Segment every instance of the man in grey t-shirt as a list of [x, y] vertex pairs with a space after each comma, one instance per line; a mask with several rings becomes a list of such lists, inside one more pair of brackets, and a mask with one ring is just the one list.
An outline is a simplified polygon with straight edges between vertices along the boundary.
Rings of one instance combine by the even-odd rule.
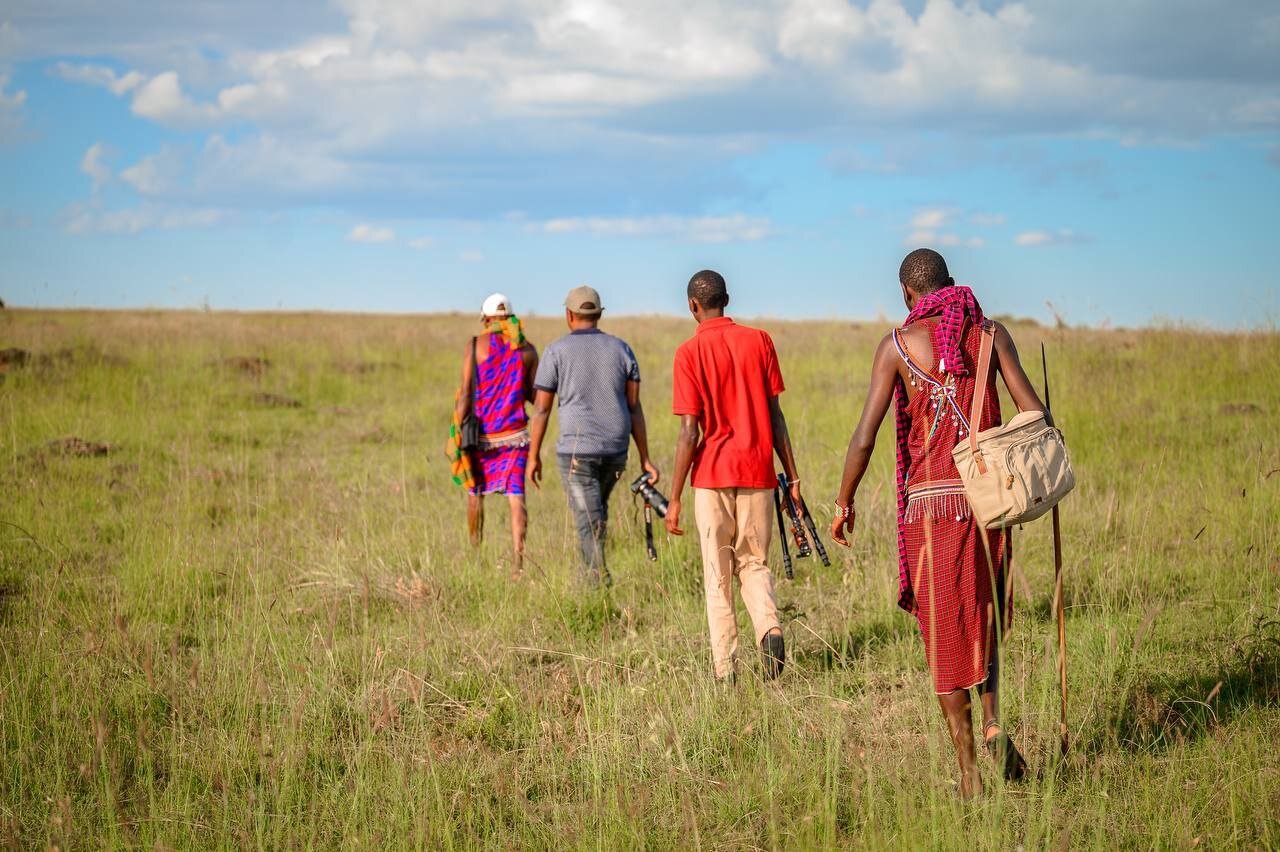
[[540, 489], [542, 469], [540, 454], [553, 401], [559, 396], [559, 436], [556, 448], [559, 467], [578, 535], [586, 581], [591, 585], [612, 582], [604, 561], [608, 498], [626, 468], [628, 439], [634, 439], [643, 469], [656, 484], [660, 474], [649, 458], [645, 419], [639, 396], [639, 367], [630, 346], [597, 328], [603, 308], [598, 292], [586, 285], [571, 290], [565, 302], [565, 318], [571, 333], [552, 342], [544, 349], [535, 378], [534, 412], [530, 422], [531, 482]]

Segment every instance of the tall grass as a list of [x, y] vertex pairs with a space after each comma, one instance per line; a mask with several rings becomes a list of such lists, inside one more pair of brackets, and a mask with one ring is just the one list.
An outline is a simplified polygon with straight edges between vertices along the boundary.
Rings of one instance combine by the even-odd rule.
[[[1050, 350], [1057, 420], [1067, 433], [1080, 484], [1064, 506], [1073, 752], [1056, 759], [1057, 697], [1048, 524], [1036, 524], [1016, 535], [1016, 624], [1007, 642], [1003, 717], [1031, 761], [1034, 780], [1004, 787], [988, 774], [988, 795], [972, 806], [957, 801], [954, 760], [930, 687], [916, 625], [896, 609], [891, 427], [886, 428], [861, 497], [857, 540], [828, 567], [801, 560], [795, 582], [778, 581], [791, 661], [777, 686], [758, 683], [749, 658], [736, 689], [711, 683], [696, 543], [660, 537], [658, 563], [644, 560], [639, 511], [624, 491], [614, 497], [609, 558], [616, 586], [605, 596], [576, 587], [573, 532], [556, 473], [530, 499], [531, 529], [525, 579], [509, 580], [505, 507], [491, 500], [488, 539], [478, 551], [467, 547], [462, 494], [450, 484], [440, 449], [471, 318], [8, 311], [0, 315], [0, 344], [33, 351], [33, 363], [4, 373], [0, 411], [0, 838], [17, 847], [656, 847], [660, 848], [1266, 846], [1280, 845], [1280, 533], [1279, 337], [1178, 331], [1100, 332], [1013, 327], [1030, 375], [1039, 376], [1039, 342]], [[789, 389], [783, 396], [811, 506], [832, 495], [881, 327], [770, 321]], [[639, 354], [655, 459], [669, 471], [675, 423], [669, 412], [671, 353], [692, 327], [674, 319], [618, 319], [605, 323]], [[110, 445], [106, 455], [78, 455], [48, 442], [70, 436]], [[557, 323], [534, 318], [528, 329], [539, 346], [562, 332]]]

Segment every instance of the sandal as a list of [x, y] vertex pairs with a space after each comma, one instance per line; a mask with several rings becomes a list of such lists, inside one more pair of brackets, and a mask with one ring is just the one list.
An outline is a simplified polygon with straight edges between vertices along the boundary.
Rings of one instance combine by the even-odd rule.
[[[983, 723], [984, 745], [1006, 781], [1021, 781], [1025, 776], [1027, 769], [1026, 762], [1009, 736], [1004, 731], [997, 719]], [[986, 732], [996, 728], [997, 733], [988, 737]]]

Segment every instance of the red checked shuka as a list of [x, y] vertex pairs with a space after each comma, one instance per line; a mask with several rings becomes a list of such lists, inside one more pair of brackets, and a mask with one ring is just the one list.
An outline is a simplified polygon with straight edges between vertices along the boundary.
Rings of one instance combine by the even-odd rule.
[[[899, 387], [900, 502], [899, 535], [902, 574], [900, 603], [917, 616], [937, 694], [975, 687], [986, 680], [995, 645], [1002, 600], [1006, 531], [981, 531], [972, 515], [950, 451], [967, 436], [981, 336], [982, 313], [966, 287], [949, 287], [936, 293], [954, 304], [934, 306], [933, 316], [916, 317], [931, 306], [920, 304], [908, 319], [926, 326], [935, 341], [933, 363], [924, 365], [906, 349], [905, 339], [895, 330], [894, 341], [911, 377]], [[999, 403], [992, 369], [980, 424], [973, 424], [979, 431], [1001, 424]], [[948, 370], [944, 353], [949, 351], [961, 361]], [[968, 299], [959, 311], [946, 311], [962, 298]], [[952, 328], [939, 329], [938, 311]], [[955, 327], [955, 313], [961, 313], [964, 320]], [[938, 346], [946, 336], [947, 347]]]

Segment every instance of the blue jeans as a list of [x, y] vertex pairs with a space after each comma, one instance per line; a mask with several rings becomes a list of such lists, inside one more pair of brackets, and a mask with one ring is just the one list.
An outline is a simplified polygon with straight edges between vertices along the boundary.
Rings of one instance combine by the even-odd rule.
[[611, 584], [611, 579], [605, 565], [604, 549], [607, 529], [609, 496], [625, 471], [628, 456], [625, 452], [614, 456], [558, 455], [559, 469], [577, 532], [582, 560], [583, 577], [590, 585]]

